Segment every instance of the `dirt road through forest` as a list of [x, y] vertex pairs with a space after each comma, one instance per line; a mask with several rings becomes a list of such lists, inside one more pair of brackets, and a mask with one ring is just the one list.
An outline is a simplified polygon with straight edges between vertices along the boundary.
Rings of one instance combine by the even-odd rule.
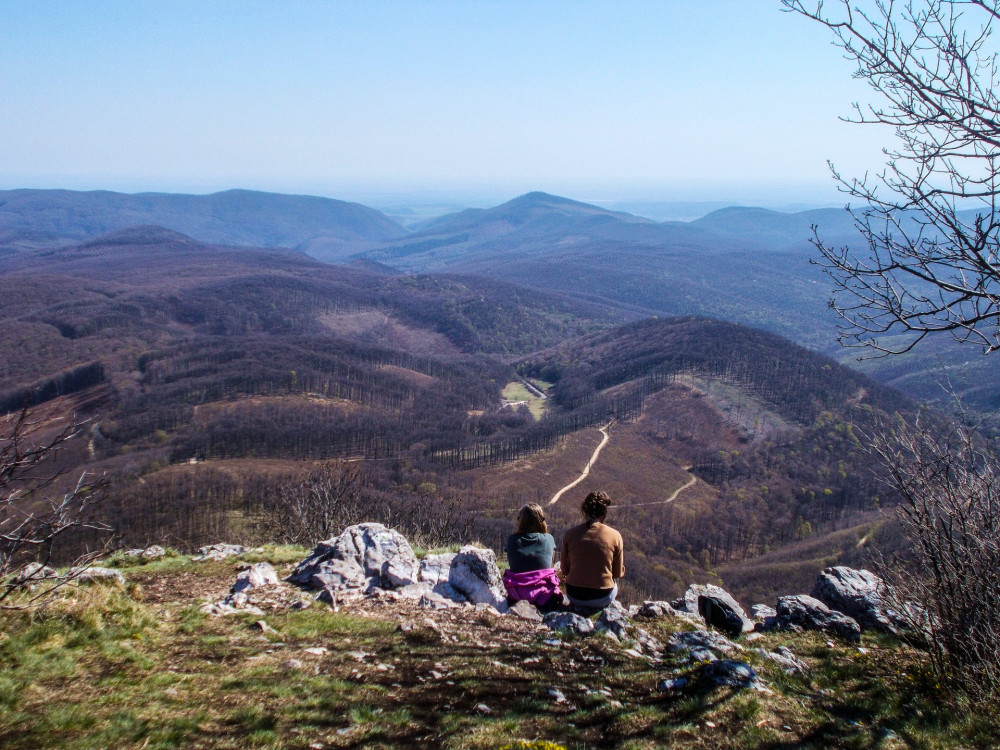
[[596, 461], [600, 453], [610, 439], [609, 431], [610, 425], [605, 426], [598, 429], [604, 436], [600, 444], [598, 445], [581, 474], [577, 479], [560, 489], [553, 497], [550, 501], [549, 505], [555, 504], [561, 497], [564, 493], [580, 484], [589, 474], [592, 466]]

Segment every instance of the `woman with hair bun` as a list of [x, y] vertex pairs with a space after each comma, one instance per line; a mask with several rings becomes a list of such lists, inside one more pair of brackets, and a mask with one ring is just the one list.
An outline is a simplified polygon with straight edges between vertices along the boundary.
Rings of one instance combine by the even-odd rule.
[[604, 492], [597, 491], [588, 494], [582, 504], [585, 522], [566, 531], [561, 548], [561, 568], [566, 584], [566, 589], [569, 600], [575, 606], [588, 609], [602, 609], [610, 605], [617, 597], [618, 589], [616, 581], [624, 576], [623, 540], [619, 532], [604, 523], [612, 499]]
[[543, 609], [563, 604], [557, 571], [553, 568], [555, 551], [555, 542], [548, 529], [542, 508], [536, 504], [529, 504], [522, 507], [519, 513], [515, 532], [508, 537], [506, 548], [509, 567], [504, 573], [503, 581], [510, 603], [525, 599]]

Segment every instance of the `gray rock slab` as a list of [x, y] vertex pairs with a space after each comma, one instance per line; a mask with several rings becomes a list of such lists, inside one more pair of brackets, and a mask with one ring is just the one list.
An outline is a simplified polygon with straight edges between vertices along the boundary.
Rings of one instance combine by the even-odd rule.
[[260, 562], [252, 565], [246, 570], [239, 573], [229, 593], [234, 594], [266, 586], [278, 584], [280, 580], [275, 568], [269, 562]]
[[656, 619], [673, 616], [677, 616], [677, 612], [667, 601], [644, 601], [635, 614], [634, 618]]
[[808, 674], [810, 670], [809, 666], [795, 655], [791, 650], [784, 646], [780, 646], [773, 651], [768, 651], [762, 648], [754, 649], [756, 653], [779, 666], [784, 671], [789, 674]]
[[541, 623], [543, 618], [537, 607], [528, 601], [522, 600], [516, 602], [508, 608], [508, 613], [522, 619], [533, 622]]
[[486, 603], [501, 611], [506, 610], [506, 592], [503, 586], [501, 574], [497, 565], [495, 553], [491, 550], [470, 546], [464, 546], [455, 555], [449, 569], [448, 584], [473, 604]]
[[677, 652], [685, 650], [706, 649], [716, 653], [722, 656], [742, 650], [739, 646], [718, 633], [701, 630], [694, 631], [682, 631], [671, 634], [667, 645], [668, 651]]
[[780, 629], [791, 629], [798, 627], [807, 630], [814, 630], [828, 633], [852, 642], [860, 642], [861, 628], [857, 622], [843, 613], [832, 610], [822, 602], [810, 596], [803, 595], [779, 597], [777, 609], [776, 627]]
[[841, 566], [825, 568], [817, 578], [810, 595], [832, 609], [843, 613], [854, 619], [863, 628], [885, 633], [897, 634], [909, 626], [900, 614], [886, 605], [884, 598], [890, 591], [884, 581], [872, 572]]

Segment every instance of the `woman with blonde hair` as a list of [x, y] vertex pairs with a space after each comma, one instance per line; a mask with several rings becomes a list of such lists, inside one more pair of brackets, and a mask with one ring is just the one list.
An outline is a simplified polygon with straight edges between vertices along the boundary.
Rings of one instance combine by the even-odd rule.
[[619, 532], [604, 523], [611, 500], [605, 492], [589, 492], [581, 507], [585, 518], [585, 522], [566, 531], [561, 548], [561, 569], [567, 585], [566, 589], [570, 604], [585, 609], [603, 609], [614, 601], [618, 592], [617, 580], [624, 576], [623, 540]]
[[518, 515], [516, 530], [507, 538], [506, 549], [509, 568], [504, 572], [503, 581], [510, 603], [525, 599], [543, 609], [562, 603], [558, 574], [554, 568], [555, 552], [555, 542], [548, 529], [543, 510], [538, 504], [530, 504], [522, 507]]

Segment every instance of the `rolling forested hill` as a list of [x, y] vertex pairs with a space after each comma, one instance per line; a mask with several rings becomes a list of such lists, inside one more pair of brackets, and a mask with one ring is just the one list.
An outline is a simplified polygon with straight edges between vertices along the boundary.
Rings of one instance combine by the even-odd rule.
[[[632, 595], [669, 595], [688, 582], [746, 566], [789, 545], [812, 543], [815, 551], [795, 559], [793, 570], [738, 585], [768, 592], [800, 585], [821, 565], [851, 557], [857, 541], [877, 524], [874, 482], [865, 469], [851, 423], [864, 423], [864, 405], [883, 412], [907, 407], [901, 396], [775, 335], [733, 324], [693, 318], [639, 320], [643, 311], [595, 298], [560, 295], [477, 276], [392, 274], [383, 267], [327, 265], [294, 251], [212, 246], [158, 227], [140, 227], [77, 244], [17, 253], [0, 274], [0, 408], [13, 413], [26, 403], [47, 420], [86, 419], [84, 439], [61, 459], [69, 468], [108, 471], [115, 479], [106, 510], [129, 545], [161, 541], [185, 548], [207, 541], [255, 538], [261, 515], [282, 484], [333, 459], [358, 468], [364, 510], [439, 542], [450, 534], [501, 545], [516, 510], [525, 500], [546, 502], [579, 474], [608, 424], [611, 439], [579, 493], [605, 486], [621, 501], [616, 520], [629, 539]], [[548, 397], [536, 412], [503, 399], [504, 386], [530, 377]], [[575, 522], [580, 494], [570, 493], [550, 510], [557, 531]]]

